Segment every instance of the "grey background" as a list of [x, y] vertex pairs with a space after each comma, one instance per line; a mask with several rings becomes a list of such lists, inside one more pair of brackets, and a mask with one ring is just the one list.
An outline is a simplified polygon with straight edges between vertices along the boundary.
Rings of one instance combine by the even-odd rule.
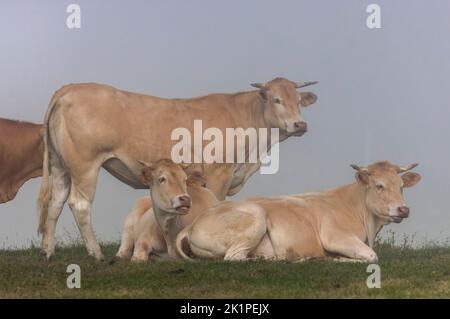
[[[386, 236], [386, 230], [394, 230], [399, 235], [416, 236], [416, 244], [430, 239], [444, 241], [450, 236], [449, 202], [450, 177], [449, 127], [450, 73], [450, 1], [255, 1], [15, 1], [1, 0], [0, 5], [0, 117], [42, 122], [51, 94], [63, 84], [74, 82], [101, 82], [132, 91], [167, 97], [191, 97], [214, 92], [232, 92], [250, 89], [249, 83], [266, 81], [280, 75], [296, 81], [319, 80], [320, 84], [311, 88], [319, 97], [318, 102], [303, 113], [311, 129], [303, 138], [292, 138], [280, 145], [281, 168], [277, 175], [255, 175], [236, 198], [254, 195], [274, 195], [318, 190], [353, 182], [352, 162], [363, 165], [385, 158], [397, 164], [421, 163], [417, 170], [424, 177], [421, 183], [405, 192], [406, 200], [412, 209], [412, 216], [402, 224], [386, 227], [381, 235]], [[147, 191], [136, 191], [102, 172], [93, 209], [94, 228], [102, 241], [118, 240], [124, 218], [134, 201]], [[0, 248], [28, 246], [36, 238], [37, 213], [36, 202], [40, 180], [35, 179], [24, 186], [13, 202], [0, 206]], [[79, 237], [70, 211], [65, 208], [58, 226], [58, 239], [63, 240]], [[66, 28], [66, 5], [76, 2], [82, 6], [82, 27], [79, 31]], [[381, 4], [382, 29], [371, 30], [366, 27], [366, 6], [373, 2]]]

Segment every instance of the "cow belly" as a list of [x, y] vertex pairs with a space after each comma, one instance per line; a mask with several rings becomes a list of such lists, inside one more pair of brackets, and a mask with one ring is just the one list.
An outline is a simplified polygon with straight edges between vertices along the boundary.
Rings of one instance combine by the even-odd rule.
[[275, 253], [277, 259], [285, 259], [291, 261], [299, 260], [303, 258], [320, 257], [324, 257], [325, 253], [317, 234], [313, 226], [304, 220], [282, 220], [282, 216], [271, 217], [269, 234]]
[[[259, 169], [260, 165], [260, 163], [251, 164], [247, 163], [248, 164], [237, 164], [238, 166], [236, 170], [234, 171], [233, 176], [228, 194], [229, 196], [233, 195], [239, 191], [242, 186], [248, 179], [252, 175]], [[234, 190], [237, 189], [237, 191]]]

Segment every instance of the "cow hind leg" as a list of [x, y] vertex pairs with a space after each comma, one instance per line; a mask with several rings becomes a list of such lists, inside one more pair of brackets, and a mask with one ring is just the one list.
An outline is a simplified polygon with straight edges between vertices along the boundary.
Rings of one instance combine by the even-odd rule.
[[252, 222], [244, 229], [240, 229], [239, 234], [236, 234], [235, 238], [225, 253], [224, 260], [235, 261], [239, 261], [249, 259], [249, 253], [255, 250], [262, 240], [267, 231], [267, 226], [265, 217], [263, 212], [256, 211], [254, 215], [252, 213]]
[[78, 176], [77, 182], [72, 181], [71, 191], [69, 197], [69, 204], [82, 237], [84, 241], [89, 255], [100, 261], [105, 260], [99, 244], [97, 240], [92, 226], [91, 213], [92, 202], [94, 198], [98, 174], [100, 166], [89, 171], [89, 173], [82, 176]]
[[51, 197], [48, 204], [48, 211], [45, 223], [45, 227], [42, 236], [42, 249], [47, 259], [51, 259], [54, 255], [55, 243], [55, 231], [57, 222], [68, 196], [70, 189], [70, 179], [67, 173], [64, 169], [56, 167], [52, 167], [50, 178], [50, 183], [52, 183]]
[[248, 255], [251, 250], [255, 247], [238, 244], [230, 247], [227, 251], [224, 257], [224, 260], [229, 261], [242, 261], [248, 259]]
[[250, 237], [239, 239], [228, 248], [224, 256], [224, 260], [231, 261], [240, 261], [250, 259], [255, 259], [249, 257], [250, 252], [254, 251], [255, 249], [261, 241], [266, 231], [265, 228], [260, 228], [258, 232], [254, 234]]

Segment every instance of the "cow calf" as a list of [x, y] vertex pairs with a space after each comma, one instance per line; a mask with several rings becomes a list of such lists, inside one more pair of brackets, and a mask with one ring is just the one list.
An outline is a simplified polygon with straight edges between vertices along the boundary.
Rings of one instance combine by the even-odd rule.
[[[128, 259], [131, 255], [131, 260], [135, 262], [146, 261], [151, 253], [161, 256], [167, 255], [173, 258], [178, 257], [173, 243], [179, 231], [194, 220], [203, 210], [214, 205], [218, 201], [215, 195], [205, 187], [205, 182], [202, 176], [201, 166], [191, 165], [183, 171], [182, 167], [171, 162], [165, 160], [153, 165], [146, 164], [143, 170], [143, 182], [150, 184], [153, 201], [149, 196], [139, 199], [125, 220], [120, 248], [115, 257], [121, 259]], [[165, 202], [163, 198], [172, 198], [176, 206], [179, 196], [187, 202], [186, 193], [192, 200], [191, 207], [187, 210], [173, 209], [173, 205], [170, 200]], [[185, 183], [187, 192], [177, 194], [174, 189], [183, 189]], [[186, 205], [186, 202], [177, 204]]]

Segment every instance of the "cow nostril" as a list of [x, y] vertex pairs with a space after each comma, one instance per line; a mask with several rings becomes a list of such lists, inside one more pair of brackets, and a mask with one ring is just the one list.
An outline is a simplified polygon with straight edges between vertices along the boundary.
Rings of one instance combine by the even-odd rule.
[[191, 198], [189, 196], [183, 195], [179, 197], [179, 199], [182, 204], [183, 205], [190, 206], [191, 204]]
[[298, 121], [294, 123], [294, 127], [298, 130], [302, 130], [306, 131], [307, 129], [307, 123], [303, 121]]
[[410, 209], [406, 206], [402, 206], [398, 207], [399, 214], [400, 213], [405, 216], [408, 216], [410, 211]]

